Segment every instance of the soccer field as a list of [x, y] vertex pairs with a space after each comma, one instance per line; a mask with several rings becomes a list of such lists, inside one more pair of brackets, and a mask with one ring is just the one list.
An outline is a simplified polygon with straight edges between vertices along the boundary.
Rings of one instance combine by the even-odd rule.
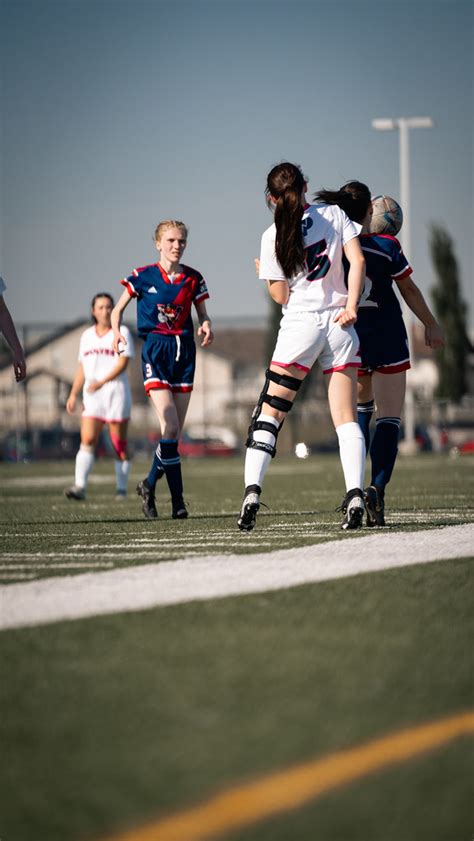
[[[242, 492], [242, 459], [184, 462], [189, 520], [172, 521], [164, 482], [158, 492], [159, 521], [144, 521], [135, 495], [122, 504], [114, 500], [111, 462], [99, 463], [86, 503], [70, 503], [61, 493], [71, 480], [71, 464], [1, 465], [2, 537], [0, 597], [5, 606], [17, 601], [25, 619], [1, 632], [3, 672], [2, 711], [3, 746], [1, 838], [19, 841], [179, 841], [209, 838], [248, 841], [452, 841], [472, 838], [472, 717], [465, 714], [473, 707], [471, 552], [457, 552], [456, 545], [466, 547], [464, 525], [474, 523], [472, 459], [428, 456], [399, 460], [388, 498], [387, 529], [348, 534], [340, 532], [341, 473], [334, 456], [276, 460], [268, 476], [256, 529], [249, 535], [241, 535], [235, 525]], [[141, 579], [151, 584], [160, 571], [192, 588], [173, 604], [157, 604], [145, 610], [121, 607]], [[206, 563], [217, 581], [230, 573], [251, 583], [249, 591], [212, 598], [194, 589], [193, 570], [204, 571]], [[334, 568], [339, 558], [338, 574], [292, 586], [275, 577], [293, 566]], [[104, 609], [71, 621], [61, 621], [61, 600], [96, 599], [100, 591]], [[47, 592], [52, 615], [37, 621], [28, 617], [28, 604], [38, 604]], [[389, 559], [391, 547], [402, 547], [404, 567]], [[118, 586], [126, 590], [114, 607], [106, 598]], [[450, 547], [432, 557], [435, 544]], [[142, 474], [135, 465], [130, 487]], [[258, 572], [258, 588], [250, 579]]]

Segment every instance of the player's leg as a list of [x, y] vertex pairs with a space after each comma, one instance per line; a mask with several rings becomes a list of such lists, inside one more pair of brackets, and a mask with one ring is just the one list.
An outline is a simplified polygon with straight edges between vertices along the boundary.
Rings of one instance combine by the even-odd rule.
[[373, 387], [377, 407], [376, 418], [376, 427], [370, 449], [371, 467], [371, 478], [370, 485], [365, 491], [365, 495], [368, 518], [368, 525], [385, 525], [384, 510], [385, 489], [391, 477], [397, 456], [401, 414], [405, 397], [406, 383], [406, 370], [390, 374], [377, 371], [373, 374]]
[[363, 484], [365, 465], [365, 443], [363, 435], [357, 420], [356, 405], [357, 377], [357, 368], [348, 367], [342, 370], [335, 370], [328, 374], [328, 401], [331, 415], [338, 439], [340, 458], [345, 482], [346, 494], [341, 507], [344, 517], [341, 528], [346, 529], [352, 529], [359, 528], [362, 524], [364, 511], [363, 492]]
[[180, 457], [178, 446], [181, 429], [189, 403], [191, 392], [184, 392], [174, 393], [170, 390], [159, 389], [150, 391], [150, 398], [157, 414], [162, 432], [162, 436], [159, 445], [160, 458], [168, 484], [171, 496], [172, 506], [172, 515], [174, 519], [185, 519], [188, 515], [183, 498], [183, 486]]
[[244, 475], [245, 489], [238, 525], [241, 530], [250, 531], [254, 527], [257, 513], [260, 506], [259, 498], [262, 490], [263, 480], [271, 460], [275, 455], [278, 434], [288, 413], [291, 409], [299, 387], [307, 372], [296, 366], [281, 367], [272, 363], [266, 374], [265, 383], [254, 411], [248, 433]]
[[77, 500], [85, 500], [88, 478], [93, 466], [95, 459], [95, 452], [98, 441], [104, 422], [96, 418], [86, 417], [82, 417], [81, 422], [81, 441], [80, 448], [76, 456], [75, 465], [75, 478], [74, 485], [66, 490], [65, 494], [67, 498]]
[[115, 458], [116, 494], [116, 499], [125, 499], [127, 492], [129, 475], [131, 466], [128, 453], [127, 444], [127, 438], [128, 420], [122, 421], [112, 421], [108, 423], [109, 434], [115, 454]]
[[364, 436], [367, 454], [369, 452], [370, 444], [370, 425], [373, 414], [375, 410], [375, 405], [372, 384], [372, 373], [363, 373], [359, 372], [357, 387], [357, 420]]

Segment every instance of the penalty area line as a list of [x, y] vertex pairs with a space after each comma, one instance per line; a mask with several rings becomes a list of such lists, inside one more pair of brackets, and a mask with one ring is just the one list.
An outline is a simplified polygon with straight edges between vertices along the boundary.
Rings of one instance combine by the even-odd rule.
[[336, 788], [446, 745], [458, 738], [474, 733], [474, 711], [466, 711], [453, 716], [395, 732], [356, 747], [345, 750], [268, 775], [217, 794], [203, 803], [141, 827], [110, 836], [101, 841], [205, 841], [298, 808]]

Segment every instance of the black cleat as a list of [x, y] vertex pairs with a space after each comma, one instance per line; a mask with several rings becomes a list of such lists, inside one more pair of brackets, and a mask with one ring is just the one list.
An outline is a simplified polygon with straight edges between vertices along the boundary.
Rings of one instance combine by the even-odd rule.
[[363, 517], [365, 509], [363, 492], [360, 488], [356, 488], [349, 491], [338, 509], [335, 509], [344, 513], [344, 518], [341, 524], [342, 530], [354, 530], [362, 527]]
[[188, 518], [188, 511], [185, 504], [183, 499], [177, 501], [177, 503], [172, 502], [172, 519], [184, 519]]
[[146, 478], [138, 483], [136, 490], [137, 494], [142, 498], [142, 507], [145, 518], [150, 519], [155, 519], [159, 516], [156, 507], [154, 490], [149, 485]]
[[85, 493], [85, 489], [80, 487], [74, 484], [73, 486], [65, 490], [65, 496], [69, 499], [79, 501], [84, 501], [86, 497]]
[[260, 495], [261, 489], [256, 485], [246, 488], [240, 514], [238, 521], [238, 526], [240, 530], [249, 532], [253, 529], [256, 523], [256, 518], [260, 505]]
[[364, 490], [364, 496], [367, 518], [367, 526], [371, 527], [378, 526], [385, 526], [384, 509], [384, 499], [377, 486], [371, 485]]

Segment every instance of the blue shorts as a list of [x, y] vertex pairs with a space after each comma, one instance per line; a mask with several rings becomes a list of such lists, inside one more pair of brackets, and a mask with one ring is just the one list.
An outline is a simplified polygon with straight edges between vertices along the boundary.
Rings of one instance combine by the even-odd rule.
[[407, 370], [411, 367], [409, 355], [408, 337], [402, 317], [382, 317], [371, 309], [362, 307], [358, 310], [358, 317], [355, 326], [360, 342], [361, 366], [359, 370], [359, 376], [369, 375], [375, 372], [386, 374], [392, 374]]
[[195, 371], [196, 349], [193, 337], [184, 337], [151, 333], [147, 337], [142, 349], [141, 355], [144, 386], [147, 393], [156, 389], [167, 389], [173, 392], [192, 392]]

